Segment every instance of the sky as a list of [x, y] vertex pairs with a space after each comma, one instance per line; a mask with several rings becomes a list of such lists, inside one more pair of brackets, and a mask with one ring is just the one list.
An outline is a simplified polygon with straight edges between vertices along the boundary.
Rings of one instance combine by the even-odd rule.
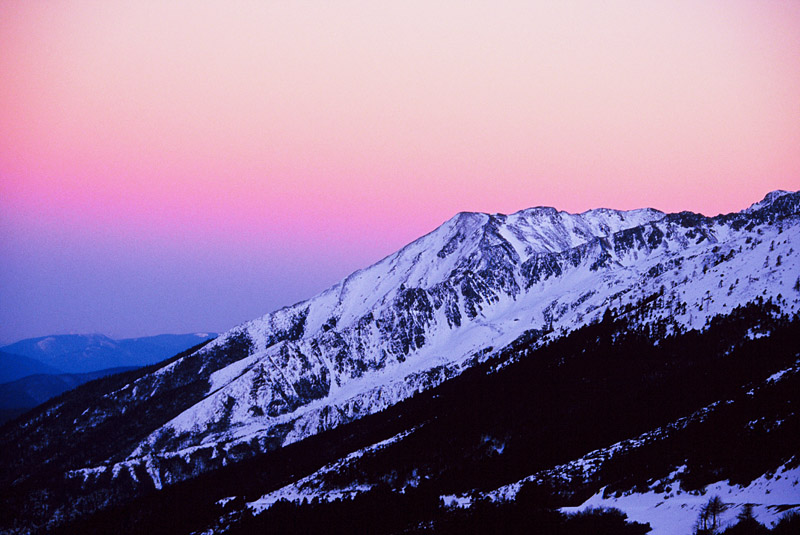
[[432, 230], [459, 211], [506, 213], [542, 204], [577, 213], [594, 207], [690, 210], [710, 215], [741, 210], [774, 189], [800, 190], [800, 2], [792, 0], [578, 1], [236, 1], [0, 1], [0, 343], [53, 334], [101, 332], [116, 338], [198, 331], [220, 331], [311, 296]]

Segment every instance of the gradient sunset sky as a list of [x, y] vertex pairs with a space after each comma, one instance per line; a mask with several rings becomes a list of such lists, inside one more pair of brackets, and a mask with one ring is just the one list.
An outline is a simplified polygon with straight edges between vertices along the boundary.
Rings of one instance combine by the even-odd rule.
[[46, 334], [100, 332], [118, 337], [223, 329], [311, 296], [438, 226], [460, 210], [510, 213], [530, 206], [549, 205], [573, 212], [599, 207], [698, 211], [708, 215], [740, 210], [775, 189], [800, 190], [800, 2], [793, 0], [516, 2], [362, 1], [12, 1], [0, 0], [0, 343]]

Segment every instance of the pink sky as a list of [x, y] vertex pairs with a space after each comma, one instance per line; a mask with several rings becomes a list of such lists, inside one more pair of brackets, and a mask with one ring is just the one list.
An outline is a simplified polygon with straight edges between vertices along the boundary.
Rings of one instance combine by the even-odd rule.
[[651, 205], [664, 211], [694, 210], [710, 215], [741, 209], [774, 189], [800, 189], [800, 1], [481, 2], [232, 2], [84, 1], [34, 2], [0, 1], [0, 341], [59, 332], [100, 331], [119, 336], [224, 328], [312, 294], [431, 230], [458, 211], [510, 212], [540, 204], [578, 212], [600, 206], [626, 209]]

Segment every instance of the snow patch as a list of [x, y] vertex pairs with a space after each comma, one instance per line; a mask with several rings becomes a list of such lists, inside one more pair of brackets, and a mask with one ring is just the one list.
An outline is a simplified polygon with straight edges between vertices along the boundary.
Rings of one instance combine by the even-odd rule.
[[604, 497], [604, 488], [579, 506], [562, 508], [562, 512], [568, 513], [580, 511], [592, 507], [614, 507], [626, 513], [630, 520], [651, 524], [651, 535], [684, 535], [692, 533], [702, 507], [713, 496], [718, 495], [727, 507], [721, 518], [723, 529], [735, 524], [737, 515], [745, 504], [752, 504], [754, 517], [765, 526], [772, 527], [786, 511], [800, 511], [800, 468], [783, 466], [772, 475], [765, 475], [743, 487], [722, 481], [709, 485], [697, 493], [666, 493], [661, 492], [633, 493], [617, 497]]

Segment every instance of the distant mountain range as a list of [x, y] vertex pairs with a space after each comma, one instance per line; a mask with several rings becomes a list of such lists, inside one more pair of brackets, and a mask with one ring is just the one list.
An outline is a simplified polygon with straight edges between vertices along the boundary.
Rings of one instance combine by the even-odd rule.
[[0, 351], [0, 383], [12, 381], [34, 374], [53, 374], [64, 373], [60, 369], [47, 365], [40, 361], [22, 355], [9, 353], [4, 351]]
[[[0, 348], [0, 351], [33, 359], [51, 370], [55, 369], [59, 373], [87, 373], [109, 368], [146, 366], [161, 361], [201, 342], [216, 337], [216, 333], [193, 333], [191, 334], [168, 334], [146, 337], [116, 340], [101, 334], [77, 335], [56, 335], [22, 340]], [[20, 374], [26, 369], [20, 364], [14, 367], [21, 370], [13, 373], [4, 369], [0, 374], [0, 382], [6, 382], [25, 376]], [[43, 369], [33, 373], [53, 373]]]
[[[200, 343], [214, 338], [217, 333], [197, 333], [178, 335], [171, 334], [131, 339], [115, 340], [103, 335], [57, 335], [23, 340], [5, 347], [0, 353], [0, 424], [13, 418], [50, 399], [89, 381], [109, 375], [157, 363]], [[72, 370], [68, 374], [63, 370]]]
[[0, 424], [12, 419], [42, 403], [82, 384], [105, 376], [132, 370], [137, 367], [120, 367], [79, 374], [36, 373], [13, 381], [0, 384]]
[[[593, 533], [689, 535], [695, 525], [715, 534], [749, 515], [771, 527], [783, 514], [800, 509], [800, 252], [800, 192], [776, 191], [742, 212], [709, 217], [689, 212], [592, 210], [576, 215], [541, 206], [510, 214], [462, 213], [378, 263], [353, 274], [317, 296], [236, 327], [203, 346], [153, 366], [99, 379], [45, 404], [2, 429], [0, 440], [0, 501], [16, 514], [0, 521], [0, 531], [79, 533], [428, 533]], [[798, 520], [784, 519], [774, 533], [796, 533]], [[623, 511], [585, 510], [587, 506], [613, 506]], [[711, 519], [712, 495], [722, 496]]]

